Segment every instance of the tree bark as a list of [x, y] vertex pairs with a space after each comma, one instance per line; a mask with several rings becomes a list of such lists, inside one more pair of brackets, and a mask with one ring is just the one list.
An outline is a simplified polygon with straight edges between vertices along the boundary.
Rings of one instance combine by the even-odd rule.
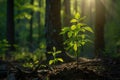
[[15, 43], [15, 32], [14, 19], [14, 0], [7, 0], [7, 40], [10, 46], [9, 49], [9, 51], [14, 51], [15, 49], [14, 45]]
[[102, 54], [104, 51], [105, 46], [104, 39], [104, 32], [105, 18], [105, 8], [103, 4], [104, 0], [100, 1], [102, 0], [96, 0], [96, 16], [95, 29], [95, 53], [97, 57], [101, 57], [104, 55]]
[[[38, 44], [40, 42], [41, 32], [40, 28], [41, 30], [41, 15], [40, 11], [37, 12], [38, 24]], [[40, 0], [39, 0], [39, 4], [38, 7], [41, 8], [42, 1]]]
[[[61, 34], [60, 36], [59, 34], [61, 30], [61, 19], [60, 15], [61, 3], [60, 5], [61, 1], [59, 0], [46, 0], [46, 17], [45, 15], [46, 19], [45, 17], [46, 21], [45, 19], [46, 34], [46, 41], [47, 47], [46, 48], [47, 52], [52, 51], [53, 51], [52, 47], [55, 46], [56, 48], [57, 49], [63, 51], [64, 50], [63, 47], [63, 42]], [[46, 55], [48, 60], [50, 59], [50, 57], [47, 53]]]
[[53, 46], [55, 46], [57, 50], [61, 50], [63, 52], [56, 57], [60, 57], [64, 59], [63, 60], [66, 62], [73, 61], [73, 59], [65, 53], [64, 47], [63, 44], [63, 38], [60, 34], [61, 30], [61, 17], [60, 13], [61, 7], [61, 0], [46, 0], [46, 11], [45, 22], [45, 26], [46, 30], [45, 28], [46, 32], [46, 43], [47, 47], [46, 48], [46, 53], [47, 61], [51, 60], [52, 59], [54, 58], [49, 54], [47, 52], [52, 51], [53, 51]]
[[[31, 13], [30, 25], [29, 38], [29, 44], [30, 52], [34, 51], [32, 50], [33, 46], [33, 15], [34, 13], [32, 9], [31, 11], [30, 15]], [[32, 4], [33, 6], [34, 0], [31, 0], [30, 4], [31, 2], [31, 6]]]

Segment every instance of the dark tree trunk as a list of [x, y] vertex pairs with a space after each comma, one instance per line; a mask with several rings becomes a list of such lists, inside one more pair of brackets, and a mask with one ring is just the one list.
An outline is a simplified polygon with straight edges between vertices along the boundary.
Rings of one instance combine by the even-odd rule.
[[7, 0], [7, 40], [10, 46], [9, 49], [9, 51], [14, 51], [15, 49], [14, 45], [15, 43], [15, 33], [14, 20], [14, 0]]
[[71, 16], [70, 9], [70, 0], [64, 0], [63, 5], [64, 3], [64, 18], [63, 23], [64, 21], [64, 26], [70, 26], [70, 20]]
[[[41, 14], [38, 10], [37, 14], [38, 22], [38, 44], [40, 42], [41, 30], [40, 32], [41, 26]], [[40, 0], [39, 1], [39, 8], [41, 8], [42, 1]]]
[[[60, 5], [61, 1], [59, 0], [46, 0], [46, 18], [45, 23], [46, 21], [45, 25], [46, 29], [46, 39], [47, 49], [46, 47], [47, 51], [47, 52], [52, 51], [53, 51], [52, 47], [55, 46], [56, 48], [57, 49], [63, 51], [63, 43], [62, 36], [59, 35], [59, 34], [61, 30], [61, 19], [60, 15], [61, 3]], [[50, 59], [50, 55], [46, 54], [48, 55], [46, 55], [48, 60]]]
[[[31, 44], [33, 41], [33, 35], [32, 37], [33, 33], [33, 10], [31, 10], [31, 14], [30, 25], [30, 32], [29, 37], [30, 35], [29, 39]], [[33, 5], [33, 0], [31, 0], [31, 5]]]
[[105, 8], [103, 4], [104, 0], [103, 1], [102, 3], [101, 0], [96, 0], [96, 18], [95, 22], [96, 20], [95, 25], [95, 53], [97, 57], [102, 57], [103, 56], [102, 52], [103, 53], [105, 47], [104, 38], [104, 32], [105, 18]]
[[[63, 19], [63, 27], [70, 27], [71, 26], [70, 21], [71, 17], [70, 8], [70, 0], [64, 0], [63, 5], [64, 14]], [[63, 40], [66, 40], [68, 38], [67, 35], [68, 34], [65, 34]], [[66, 44], [65, 46], [67, 46]]]
[[59, 57], [63, 58], [64, 61], [69, 61], [74, 60], [67, 55], [66, 54], [64, 50], [63, 43], [63, 38], [60, 34], [61, 30], [61, 19], [60, 15], [61, 5], [61, 0], [46, 0], [46, 14], [45, 18], [46, 16], [45, 20], [46, 34], [46, 46], [47, 44], [46, 50], [46, 52], [47, 50], [46, 55], [48, 62], [52, 57], [51, 55], [47, 54], [47, 52], [52, 51], [53, 51], [53, 46], [55, 46], [57, 50], [61, 50], [63, 52], [57, 56], [59, 56]]
[[[33, 45], [33, 15], [34, 13], [32, 9], [31, 11], [30, 15], [31, 13], [30, 25], [29, 38], [29, 46], [31, 53], [33, 50], [32, 51]], [[32, 4], [33, 6], [34, 0], [31, 0], [30, 4], [31, 2], [31, 6]]]

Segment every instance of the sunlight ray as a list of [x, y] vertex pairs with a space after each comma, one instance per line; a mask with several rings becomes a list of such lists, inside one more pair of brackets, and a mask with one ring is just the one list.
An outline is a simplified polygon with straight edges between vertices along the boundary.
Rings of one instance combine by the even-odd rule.
[[115, 18], [119, 17], [119, 14], [117, 12], [118, 5], [116, 5], [114, 1], [110, 0], [101, 0], [101, 1], [104, 6], [106, 10], [107, 16], [109, 17], [113, 17], [113, 14]]

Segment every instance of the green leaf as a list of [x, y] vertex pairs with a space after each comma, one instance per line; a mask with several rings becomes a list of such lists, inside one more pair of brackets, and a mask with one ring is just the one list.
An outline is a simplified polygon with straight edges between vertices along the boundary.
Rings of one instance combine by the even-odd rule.
[[63, 62], [64, 62], [62, 58], [57, 58], [58, 61]]
[[72, 37], [72, 32], [68, 32], [68, 36], [69, 38]]
[[77, 36], [79, 32], [77, 31], [75, 32], [74, 33], [75, 38]]
[[56, 54], [58, 54], [62, 52], [63, 51], [57, 51]]
[[63, 30], [61, 31], [65, 31], [65, 32], [69, 30], [69, 27], [65, 27], [61, 29]]
[[70, 47], [72, 47], [74, 45], [72, 41], [69, 43]]
[[85, 41], [83, 41], [82, 40], [81, 45], [85, 45]]
[[52, 54], [54, 52], [48, 52], [48, 54]]
[[85, 34], [82, 34], [81, 37], [83, 39], [85, 39]]
[[80, 17], [80, 21], [82, 21], [87, 17], [85, 16], [81, 18]]
[[61, 30], [60, 34], [64, 34], [69, 31], [69, 27], [63, 27]]
[[56, 51], [56, 47], [53, 47], [53, 51]]
[[83, 27], [80, 31], [84, 33], [85, 31], [85, 29]]
[[80, 28], [86, 25], [87, 24], [82, 23], [79, 23], [76, 25]]
[[76, 19], [80, 19], [80, 14], [78, 13], [76, 13], [75, 16]]
[[54, 60], [50, 60], [49, 62], [49, 66], [50, 65], [54, 63]]
[[54, 52], [51, 54], [55, 57], [56, 56], [56, 52]]
[[64, 31], [60, 32], [60, 35], [62, 35], [66, 33], [67, 32]]
[[84, 29], [88, 31], [93, 33], [93, 32], [92, 28], [87, 26], [88, 27], [84, 27]]
[[73, 19], [69, 22], [74, 23], [78, 22], [77, 21], [76, 19]]
[[75, 43], [73, 47], [74, 51], [77, 51], [77, 44]]
[[71, 27], [71, 30], [75, 30], [76, 28], [75, 24], [74, 26], [73, 24]]

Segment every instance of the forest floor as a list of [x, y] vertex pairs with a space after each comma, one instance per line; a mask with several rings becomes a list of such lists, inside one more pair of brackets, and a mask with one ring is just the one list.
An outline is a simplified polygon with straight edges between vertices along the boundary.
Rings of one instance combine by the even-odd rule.
[[40, 65], [33, 69], [24, 68], [20, 66], [17, 66], [20, 64], [13, 62], [0, 61], [0, 80], [120, 80], [120, 60], [116, 59], [107, 59], [103, 60], [97, 59], [92, 59], [80, 58], [78, 63], [78, 65], [76, 61], [65, 63], [58, 65], [48, 66], [44, 67], [40, 67]]

